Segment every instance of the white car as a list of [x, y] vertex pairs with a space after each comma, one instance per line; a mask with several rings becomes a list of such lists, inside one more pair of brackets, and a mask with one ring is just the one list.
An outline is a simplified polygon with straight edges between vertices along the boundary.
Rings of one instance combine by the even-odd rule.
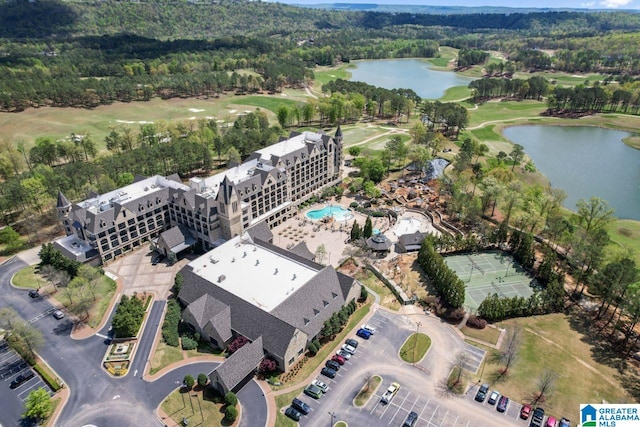
[[365, 325], [362, 325], [361, 329], [363, 329], [367, 331], [371, 334], [375, 334], [376, 329], [373, 327], [367, 324], [363, 324]]
[[396, 382], [395, 382], [391, 384], [387, 390], [383, 395], [381, 399], [381, 403], [388, 404], [391, 400], [397, 393], [400, 387], [400, 385]]
[[351, 355], [355, 354], [356, 350], [356, 348], [347, 344], [343, 344], [341, 348], [344, 351], [351, 354]]
[[65, 315], [64, 314], [61, 310], [55, 310], [53, 313], [53, 317], [57, 319], [61, 319], [64, 318]]
[[311, 382], [313, 383], [310, 384], [314, 385], [322, 390], [323, 393], [326, 393], [328, 390], [328, 385], [320, 380], [317, 379]]
[[349, 360], [352, 355], [352, 354], [346, 351], [341, 349], [336, 354], [342, 357], [346, 360]]

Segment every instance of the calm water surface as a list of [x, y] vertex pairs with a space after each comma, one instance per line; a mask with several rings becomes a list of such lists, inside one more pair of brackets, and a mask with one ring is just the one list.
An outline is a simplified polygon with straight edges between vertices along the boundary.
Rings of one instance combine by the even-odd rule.
[[576, 202], [581, 198], [586, 200], [594, 196], [605, 199], [614, 210], [617, 218], [640, 220], [640, 151], [626, 145], [621, 141], [630, 133], [593, 127], [569, 127], [536, 125], [510, 127], [504, 130], [504, 135], [513, 142], [521, 144], [538, 169], [549, 178], [553, 186], [565, 190], [567, 197], [564, 206], [575, 211]]
[[379, 87], [390, 89], [404, 88], [414, 90], [422, 99], [437, 99], [442, 97], [448, 88], [458, 86], [468, 86], [473, 78], [464, 77], [452, 72], [434, 70], [429, 68], [429, 64], [415, 59], [404, 59], [400, 60], [382, 60], [360, 61], [352, 62], [357, 67], [349, 70], [352, 76], [350, 80], [364, 82]]

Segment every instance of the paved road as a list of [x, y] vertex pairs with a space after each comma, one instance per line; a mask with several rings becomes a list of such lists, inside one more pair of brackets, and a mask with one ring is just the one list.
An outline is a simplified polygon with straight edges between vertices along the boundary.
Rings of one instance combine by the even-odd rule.
[[[0, 307], [13, 307], [24, 320], [34, 319], [32, 324], [43, 333], [44, 343], [38, 354], [47, 361], [69, 387], [70, 397], [58, 420], [58, 426], [81, 426], [89, 424], [101, 427], [105, 426], [162, 425], [156, 418], [153, 411], [172, 390], [179, 386], [187, 373], [195, 376], [202, 372], [208, 373], [216, 366], [216, 362], [200, 362], [175, 369], [152, 383], [142, 380], [141, 376], [149, 356], [154, 337], [158, 330], [165, 301], [154, 302], [131, 369], [124, 378], [113, 378], [103, 371], [100, 365], [110, 339], [106, 338], [108, 325], [97, 334], [84, 340], [73, 340], [70, 336], [72, 322], [67, 318], [57, 320], [49, 313], [53, 305], [45, 298], [30, 299], [26, 291], [10, 287], [10, 277], [27, 264], [16, 258], [0, 267]], [[243, 426], [261, 426], [267, 423], [267, 403], [257, 383], [251, 381], [237, 395], [243, 406]], [[19, 417], [23, 409], [19, 404], [7, 408], [3, 402], [3, 407], [0, 413], [0, 425], [12, 426], [21, 424]]]

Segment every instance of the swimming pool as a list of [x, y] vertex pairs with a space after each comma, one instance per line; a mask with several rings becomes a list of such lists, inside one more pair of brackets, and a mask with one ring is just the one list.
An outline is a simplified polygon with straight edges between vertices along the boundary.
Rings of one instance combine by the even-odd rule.
[[346, 221], [353, 218], [353, 215], [350, 210], [343, 208], [340, 206], [334, 206], [331, 205], [323, 207], [322, 209], [308, 211], [306, 214], [307, 218], [314, 220], [319, 220], [323, 218], [328, 216], [332, 216], [337, 221]]

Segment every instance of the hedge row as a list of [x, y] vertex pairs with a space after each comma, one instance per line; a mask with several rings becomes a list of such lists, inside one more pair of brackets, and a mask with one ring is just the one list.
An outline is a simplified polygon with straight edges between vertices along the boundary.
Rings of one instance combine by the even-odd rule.
[[33, 367], [36, 371], [53, 391], [56, 392], [62, 388], [62, 386], [53, 378], [51, 376], [48, 371], [38, 364], [37, 364]]
[[370, 270], [378, 279], [382, 281], [385, 285], [394, 295], [401, 305], [405, 305], [405, 302], [398, 291], [395, 286], [389, 282], [387, 278], [379, 272], [376, 268], [369, 264], [365, 267]]
[[176, 347], [180, 346], [178, 328], [181, 318], [181, 312], [179, 304], [175, 300], [171, 300], [168, 302], [164, 322], [162, 328], [162, 336], [166, 344], [172, 346]]

